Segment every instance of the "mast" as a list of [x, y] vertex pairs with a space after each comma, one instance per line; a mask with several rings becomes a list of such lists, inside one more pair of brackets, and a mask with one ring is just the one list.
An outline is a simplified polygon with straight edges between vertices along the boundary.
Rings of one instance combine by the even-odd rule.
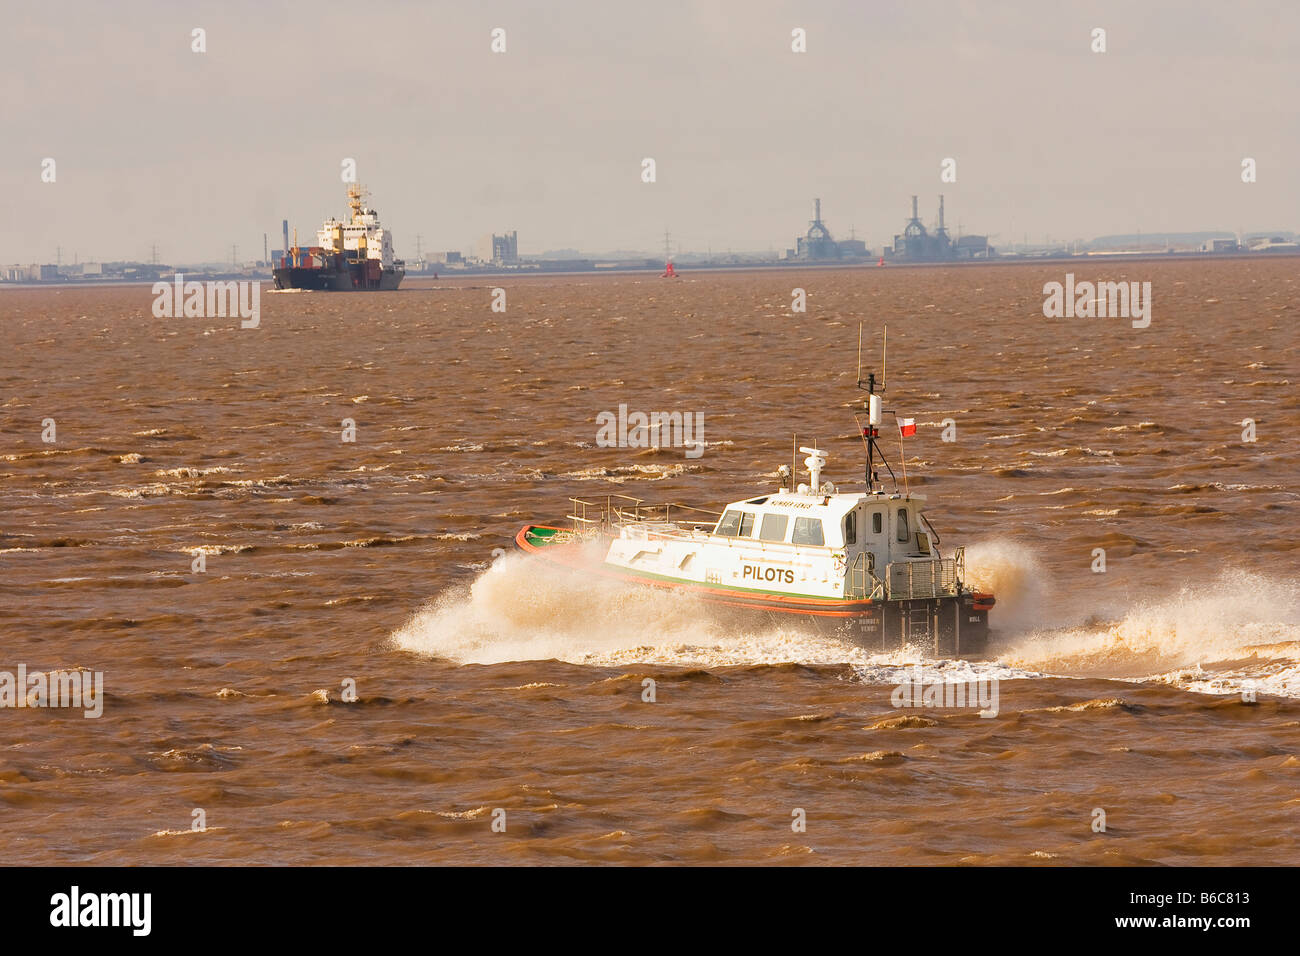
[[868, 398], [865, 404], [868, 415], [868, 424], [864, 431], [864, 436], [867, 441], [868, 456], [865, 472], [865, 478], [869, 495], [878, 492], [878, 477], [875, 469], [874, 456], [876, 449], [876, 441], [879, 436], [880, 412], [880, 396], [875, 393], [876, 382], [874, 373], [868, 373], [866, 389], [868, 393]]
[[352, 217], [352, 224], [359, 224], [362, 211], [363, 197], [363, 188], [358, 184], [352, 183], [348, 189], [348, 196], [349, 206]]
[[888, 468], [892, 478], [893, 473], [882, 451], [878, 448], [879, 428], [883, 419], [882, 397], [886, 386], [885, 375], [887, 348], [887, 326], [884, 331], [884, 345], [882, 345], [882, 374], [878, 393], [875, 374], [869, 371], [864, 385], [861, 373], [861, 350], [862, 328], [860, 323], [858, 388], [867, 391], [868, 397], [864, 405], [868, 418], [868, 422], [861, 432], [867, 447], [867, 462], [865, 468], [865, 480], [869, 495], [884, 491], [876, 470], [875, 458], [878, 451], [882, 463]]

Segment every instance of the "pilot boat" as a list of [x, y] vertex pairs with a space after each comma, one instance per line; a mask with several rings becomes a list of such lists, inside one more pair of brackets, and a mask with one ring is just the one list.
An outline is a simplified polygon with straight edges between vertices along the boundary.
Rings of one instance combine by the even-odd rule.
[[816, 447], [802, 447], [809, 480], [795, 487], [789, 466], [777, 468], [778, 487], [728, 504], [720, 515], [674, 504], [648, 505], [638, 499], [613, 494], [600, 500], [574, 498], [569, 527], [530, 523], [517, 532], [515, 544], [521, 550], [587, 574], [670, 590], [777, 622], [801, 621], [849, 639], [871, 651], [909, 646], [940, 657], [980, 656], [987, 647], [994, 595], [973, 589], [965, 580], [964, 547], [943, 555], [938, 535], [924, 513], [926, 497], [897, 488], [886, 491], [876, 469], [877, 458], [894, 474], [877, 445], [884, 416], [882, 397], [871, 374], [865, 383], [867, 424], [860, 427], [866, 451], [865, 492], [847, 492], [822, 479], [829, 455]]

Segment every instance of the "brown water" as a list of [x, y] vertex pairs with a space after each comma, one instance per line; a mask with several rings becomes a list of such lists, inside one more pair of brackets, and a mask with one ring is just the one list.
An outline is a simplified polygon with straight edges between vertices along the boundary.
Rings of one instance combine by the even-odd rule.
[[[262, 295], [260, 329], [222, 318], [155, 320], [149, 287], [0, 290], [6, 357], [0, 372], [0, 671], [82, 668], [105, 673], [102, 718], [65, 710], [1, 709], [0, 820], [13, 862], [269, 862], [1296, 863], [1300, 792], [1300, 610], [1297, 600], [1297, 259], [1093, 263], [1072, 267], [1080, 278], [1151, 280], [1155, 306], [1148, 330], [1121, 319], [1044, 320], [1042, 285], [1067, 271], [1060, 265], [834, 270], [412, 282], [399, 293]], [[889, 404], [921, 425], [907, 446], [907, 473], [948, 547], [965, 544], [972, 576], [998, 592], [992, 661], [932, 663], [944, 679], [999, 678], [998, 716], [962, 709], [895, 710], [890, 696], [916, 654], [875, 655], [793, 627], [736, 629], [679, 597], [576, 580], [513, 554], [493, 561], [524, 521], [563, 519], [570, 495], [620, 493], [712, 507], [771, 487], [794, 434], [831, 452], [826, 477], [854, 491], [862, 454], [851, 413], [859, 321], [876, 366], [881, 324], [889, 322]], [[706, 453], [595, 447], [597, 414], [631, 408], [704, 414]], [[490, 312], [492, 285], [508, 288], [508, 312]], [[808, 290], [808, 313], [789, 314], [793, 287]], [[56, 419], [56, 443], [40, 441], [44, 418]], [[1244, 418], [1257, 421], [1258, 442], [1242, 442]], [[343, 418], [356, 421], [356, 442], [340, 441]], [[1105, 549], [1107, 572], [1092, 573], [1094, 548]], [[939, 440], [945, 418], [957, 423], [957, 441]], [[492, 833], [493, 809], [505, 809], [506, 832]], [[1106, 811], [1107, 832], [1093, 833], [1094, 807]], [[657, 681], [655, 703], [642, 702], [644, 678]], [[795, 808], [806, 811], [807, 832], [791, 830]], [[190, 830], [195, 808], [205, 811], [207, 831]]]

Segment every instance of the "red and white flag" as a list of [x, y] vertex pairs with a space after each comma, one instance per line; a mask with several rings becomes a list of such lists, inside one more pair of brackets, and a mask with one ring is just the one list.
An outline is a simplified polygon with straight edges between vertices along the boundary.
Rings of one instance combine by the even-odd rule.
[[916, 431], [915, 419], [909, 418], [899, 419], [899, 428], [902, 436], [908, 436], [915, 435]]

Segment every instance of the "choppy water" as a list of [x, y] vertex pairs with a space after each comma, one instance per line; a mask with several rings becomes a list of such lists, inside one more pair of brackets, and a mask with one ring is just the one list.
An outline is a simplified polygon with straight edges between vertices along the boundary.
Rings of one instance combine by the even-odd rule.
[[[62, 710], [0, 709], [0, 819], [14, 855], [34, 862], [1187, 862], [1294, 863], [1300, 786], [1300, 602], [1297, 598], [1297, 259], [1111, 263], [1073, 267], [1079, 278], [1152, 281], [1155, 315], [1145, 331], [1118, 319], [1044, 320], [1042, 284], [1064, 274], [1057, 265], [859, 270], [443, 281], [372, 295], [263, 295], [259, 330], [224, 319], [153, 319], [149, 287], [0, 290], [7, 356], [0, 373], [0, 671], [82, 668], [105, 673], [104, 716], [93, 720]], [[893, 708], [890, 696], [917, 655], [878, 655], [796, 628], [739, 628], [681, 597], [576, 579], [514, 554], [496, 557], [524, 521], [563, 519], [570, 495], [624, 494], [714, 507], [771, 486], [794, 433], [831, 451], [826, 477], [852, 489], [861, 449], [850, 412], [860, 320], [871, 344], [889, 322], [889, 403], [922, 426], [906, 446], [908, 482], [927, 496], [945, 548], [965, 544], [970, 574], [999, 595], [991, 660], [929, 664], [941, 679], [998, 678], [1000, 712]], [[707, 453], [596, 447], [597, 414], [630, 408], [703, 413]], [[508, 288], [508, 313], [489, 311], [494, 284]], [[789, 314], [793, 287], [808, 290], [808, 314]], [[940, 442], [939, 422], [955, 420], [957, 442]], [[1093, 549], [1106, 549], [1107, 573], [1092, 573]], [[57, 442], [41, 442], [43, 419], [56, 419]], [[1244, 418], [1257, 421], [1258, 442], [1242, 442]], [[343, 418], [355, 420], [356, 442], [340, 441]], [[1094, 808], [1107, 811], [1107, 833], [1093, 832]], [[506, 832], [492, 833], [493, 809], [506, 810]], [[794, 809], [807, 813], [807, 832], [791, 831]], [[209, 829], [190, 830], [198, 807]]]

